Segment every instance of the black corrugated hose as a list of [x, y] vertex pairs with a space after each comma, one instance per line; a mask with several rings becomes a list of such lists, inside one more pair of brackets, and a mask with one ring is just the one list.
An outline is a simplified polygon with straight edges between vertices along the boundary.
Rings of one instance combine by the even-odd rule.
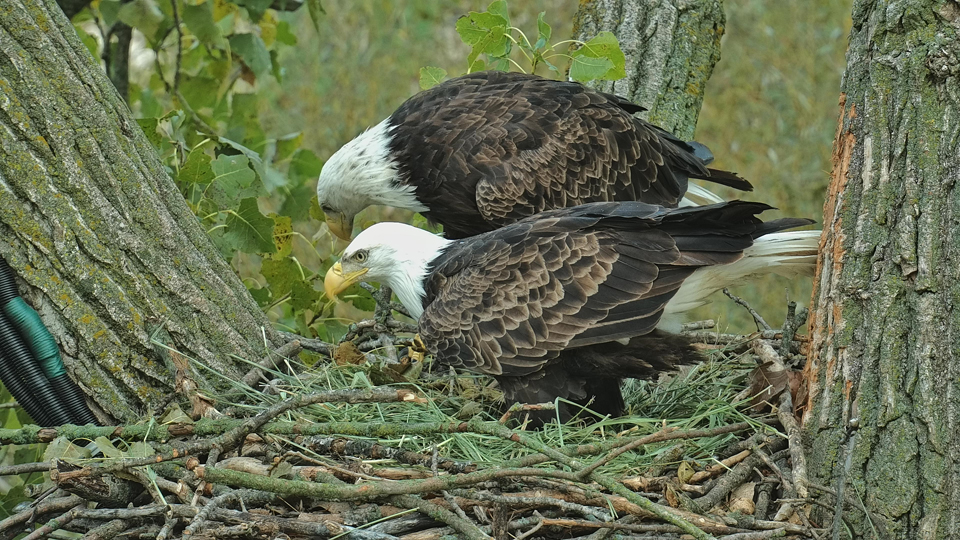
[[80, 425], [97, 422], [95, 417], [87, 406], [83, 394], [66, 372], [56, 342], [36, 313], [19, 295], [12, 270], [4, 259], [0, 256], [0, 377], [5, 386], [36, 422], [43, 426], [60, 425], [70, 423]]

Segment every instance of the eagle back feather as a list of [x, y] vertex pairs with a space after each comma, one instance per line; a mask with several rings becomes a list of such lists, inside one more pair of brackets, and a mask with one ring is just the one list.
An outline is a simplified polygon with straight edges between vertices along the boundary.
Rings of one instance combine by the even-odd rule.
[[[666, 306], [689, 276], [699, 268], [734, 263], [759, 235], [776, 230], [754, 216], [769, 207], [765, 204], [737, 202], [693, 209], [668, 210], [657, 206], [627, 202], [595, 204], [551, 211], [486, 234], [451, 244], [434, 262], [425, 287], [424, 312], [419, 321], [421, 337], [440, 362], [494, 375], [521, 376], [536, 372], [559, 358], [561, 351], [650, 334], [657, 326]], [[807, 222], [783, 223], [784, 228]]]
[[[687, 190], [688, 177], [711, 178], [713, 172], [697, 154], [706, 151], [704, 147], [694, 147], [631, 114], [643, 109], [620, 97], [589, 89], [577, 83], [549, 80], [527, 74], [486, 71], [453, 79], [408, 99], [388, 120], [392, 130], [391, 152], [397, 159], [400, 180], [416, 186], [416, 196], [430, 211], [425, 216], [443, 224], [448, 238], [461, 238], [494, 229], [545, 210], [602, 201], [638, 201], [676, 207]], [[750, 183], [729, 175], [746, 187]]]

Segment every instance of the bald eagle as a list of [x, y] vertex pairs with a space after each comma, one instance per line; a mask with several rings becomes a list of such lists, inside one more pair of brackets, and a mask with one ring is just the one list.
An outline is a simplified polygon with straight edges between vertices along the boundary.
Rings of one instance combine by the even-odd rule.
[[[688, 189], [688, 178], [702, 179], [744, 190], [752, 190], [752, 184], [732, 173], [707, 168], [713, 154], [702, 144], [683, 141], [665, 131], [632, 115], [644, 108], [617, 96], [592, 90], [578, 83], [551, 80], [528, 74], [484, 71], [452, 79], [407, 99], [392, 115], [343, 146], [323, 165], [317, 187], [318, 200], [331, 232], [349, 241], [355, 215], [369, 205], [385, 205], [413, 210], [442, 225], [448, 238], [462, 238], [494, 229], [542, 211], [598, 201], [638, 201], [670, 207], [678, 206]], [[721, 200], [700, 187], [698, 192], [711, 203]]]
[[[419, 334], [427, 350], [441, 363], [496, 377], [508, 402], [547, 403], [558, 397], [585, 404], [598, 414], [622, 415], [624, 407], [619, 384], [622, 378], [648, 378], [674, 366], [701, 358], [679, 331], [679, 314], [706, 303], [705, 298], [715, 291], [758, 274], [773, 272], [789, 276], [812, 272], [816, 259], [819, 231], [782, 231], [813, 222], [805, 219], [781, 219], [763, 222], [756, 215], [770, 208], [767, 204], [736, 201], [707, 206], [672, 209], [636, 202], [595, 203], [541, 213], [496, 230], [456, 241], [401, 223], [380, 222], [360, 233], [325, 277], [326, 293], [331, 299], [357, 281], [374, 281], [390, 286], [412, 316], [418, 318]], [[567, 419], [574, 411], [564, 408], [560, 417]]]

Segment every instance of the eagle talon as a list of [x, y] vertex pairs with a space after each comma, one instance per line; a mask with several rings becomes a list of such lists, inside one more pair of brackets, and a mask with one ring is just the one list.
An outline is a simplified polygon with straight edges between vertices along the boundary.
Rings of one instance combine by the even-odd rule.
[[424, 362], [427, 351], [426, 347], [419, 335], [416, 333], [408, 350], [408, 356], [413, 361]]

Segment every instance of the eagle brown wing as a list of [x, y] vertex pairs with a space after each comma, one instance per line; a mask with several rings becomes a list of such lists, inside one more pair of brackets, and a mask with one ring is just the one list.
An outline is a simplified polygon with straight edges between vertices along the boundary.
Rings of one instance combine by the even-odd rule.
[[675, 207], [686, 193], [688, 177], [723, 179], [747, 190], [750, 184], [730, 173], [709, 170], [694, 147], [649, 123], [631, 116], [642, 108], [619, 97], [589, 89], [577, 83], [550, 80], [527, 74], [487, 71], [455, 78], [409, 99], [391, 117], [392, 130], [391, 150], [398, 158], [402, 179], [416, 186], [416, 197], [430, 209], [426, 217], [443, 224], [448, 237], [461, 238], [493, 229], [543, 211], [599, 201], [637, 201]]
[[[552, 211], [456, 244], [447, 250], [433, 269], [426, 288], [426, 306], [419, 322], [421, 337], [440, 362], [492, 375], [523, 376], [540, 370], [563, 350], [647, 334], [655, 329], [665, 306], [687, 276], [701, 266], [734, 262], [751, 243], [759, 220], [753, 216], [768, 206], [742, 202], [735, 221], [713, 231], [710, 209], [688, 214], [639, 203], [607, 203]], [[718, 206], [712, 217], [725, 221]]]

